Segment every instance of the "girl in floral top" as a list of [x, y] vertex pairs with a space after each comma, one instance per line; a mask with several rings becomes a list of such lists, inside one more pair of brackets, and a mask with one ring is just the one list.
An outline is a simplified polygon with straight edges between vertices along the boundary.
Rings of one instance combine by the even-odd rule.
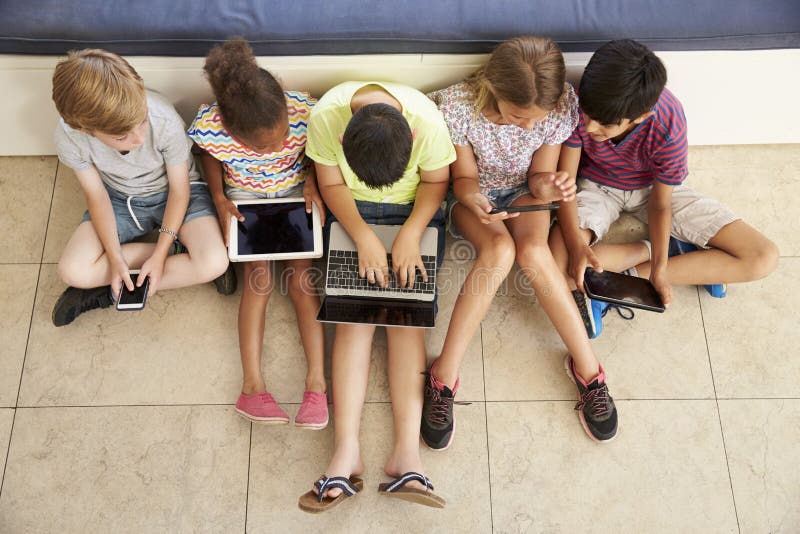
[[[510, 214], [501, 209], [513, 206], [575, 201], [575, 180], [557, 169], [560, 147], [578, 123], [578, 103], [574, 90], [567, 82], [563, 56], [553, 40], [537, 37], [520, 37], [503, 43], [494, 51], [487, 64], [464, 81], [429, 95], [442, 111], [456, 146], [457, 160], [451, 167], [453, 197], [449, 203], [451, 227], [473, 244], [478, 255], [456, 302], [442, 352], [430, 367], [423, 412], [422, 437], [434, 449], [446, 448], [451, 443], [454, 425], [451, 406], [459, 384], [459, 368], [468, 345], [515, 259], [536, 293], [537, 298], [569, 350], [565, 362], [567, 371], [580, 391], [579, 416], [588, 435], [598, 441], [610, 439], [616, 434], [616, 410], [605, 384], [605, 375], [590, 345], [582, 317], [547, 245], [551, 218], [549, 210]], [[500, 213], [490, 213], [496, 207]]]
[[[188, 134], [204, 151], [201, 161], [226, 243], [231, 216], [245, 221], [231, 200], [241, 200], [284, 197], [305, 197], [307, 211], [311, 212], [311, 202], [316, 203], [320, 213], [324, 215], [324, 206], [318, 192], [311, 162], [305, 155], [306, 127], [314, 101], [308, 94], [284, 90], [271, 74], [258, 66], [250, 46], [243, 40], [233, 40], [214, 47], [206, 59], [205, 70], [218, 102], [210, 106], [202, 106]], [[286, 424], [290, 419], [267, 391], [261, 370], [261, 357], [265, 327], [266, 307], [273, 287], [272, 268], [264, 261], [244, 263], [244, 284], [238, 319], [239, 342], [243, 372], [243, 387], [236, 405], [236, 412], [252, 422], [271, 424]], [[295, 308], [302, 344], [306, 354], [307, 370], [303, 402], [295, 418], [295, 426], [313, 429], [323, 428], [329, 423], [323, 361], [324, 341], [322, 325], [315, 320], [320, 298], [308, 288], [314, 288], [310, 274], [311, 260], [288, 260], [286, 281], [289, 295]]]

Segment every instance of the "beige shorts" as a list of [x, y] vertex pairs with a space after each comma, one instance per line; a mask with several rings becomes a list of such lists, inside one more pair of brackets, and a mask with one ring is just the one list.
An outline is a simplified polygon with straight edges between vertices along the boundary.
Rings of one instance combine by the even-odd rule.
[[[608, 231], [612, 223], [617, 220], [622, 212], [630, 213], [644, 223], [648, 223], [647, 204], [652, 187], [629, 191], [601, 185], [586, 179], [580, 179], [578, 183], [579, 191], [577, 196], [579, 221], [580, 227], [591, 230], [594, 234], [591, 245], [601, 239]], [[673, 188], [671, 235], [680, 240], [704, 248], [708, 248], [708, 242], [726, 225], [739, 219], [729, 208], [720, 202], [697, 193], [683, 185]]]

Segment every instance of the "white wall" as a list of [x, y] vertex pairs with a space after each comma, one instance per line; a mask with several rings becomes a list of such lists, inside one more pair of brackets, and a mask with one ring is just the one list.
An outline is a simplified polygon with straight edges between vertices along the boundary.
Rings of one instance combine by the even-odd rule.
[[[794, 102], [800, 83], [800, 50], [757, 51], [658, 52], [667, 67], [670, 88], [684, 104], [689, 124], [689, 144], [712, 144], [800, 143], [800, 107]], [[410, 54], [405, 55], [263, 57], [258, 61], [282, 80], [286, 88], [307, 90], [317, 96], [336, 83], [350, 79], [398, 81], [428, 91], [460, 80], [484, 61], [486, 55], [444, 55]], [[57, 118], [50, 96], [52, 71], [59, 58], [52, 56], [24, 56], [0, 55], [0, 91], [6, 103], [5, 123], [0, 130], [0, 155], [32, 155], [53, 154], [52, 132]], [[147, 86], [160, 92], [172, 100], [186, 121], [190, 121], [200, 103], [212, 100], [210, 89], [202, 74], [203, 58], [133, 57], [127, 58], [144, 79]], [[591, 54], [587, 53], [566, 53], [569, 79], [576, 83]]]

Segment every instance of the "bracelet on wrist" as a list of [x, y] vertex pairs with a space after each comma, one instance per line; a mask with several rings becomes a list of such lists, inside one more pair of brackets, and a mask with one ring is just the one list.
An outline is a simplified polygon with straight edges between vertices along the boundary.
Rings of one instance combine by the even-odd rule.
[[162, 227], [157, 231], [160, 233], [164, 233], [170, 235], [173, 239], [173, 241], [177, 240], [178, 238], [177, 234], [173, 231], [167, 228], [163, 227]]

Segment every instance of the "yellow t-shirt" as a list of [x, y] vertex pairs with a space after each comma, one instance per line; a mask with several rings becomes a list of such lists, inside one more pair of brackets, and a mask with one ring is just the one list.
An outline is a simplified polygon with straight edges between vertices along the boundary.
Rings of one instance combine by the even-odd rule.
[[[321, 98], [313, 109], [309, 120], [306, 153], [311, 159], [323, 165], [338, 166], [355, 200], [401, 204], [414, 202], [420, 181], [420, 171], [431, 171], [447, 166], [456, 159], [455, 150], [450, 139], [449, 132], [442, 115], [434, 103], [422, 93], [408, 86], [384, 82], [361, 82], [344, 82], [332, 88]], [[416, 133], [409, 162], [401, 179], [388, 188], [372, 189], [359, 180], [348, 164], [339, 140], [352, 116], [350, 105], [353, 95], [366, 85], [376, 85], [384, 89], [400, 102], [403, 115]]]

